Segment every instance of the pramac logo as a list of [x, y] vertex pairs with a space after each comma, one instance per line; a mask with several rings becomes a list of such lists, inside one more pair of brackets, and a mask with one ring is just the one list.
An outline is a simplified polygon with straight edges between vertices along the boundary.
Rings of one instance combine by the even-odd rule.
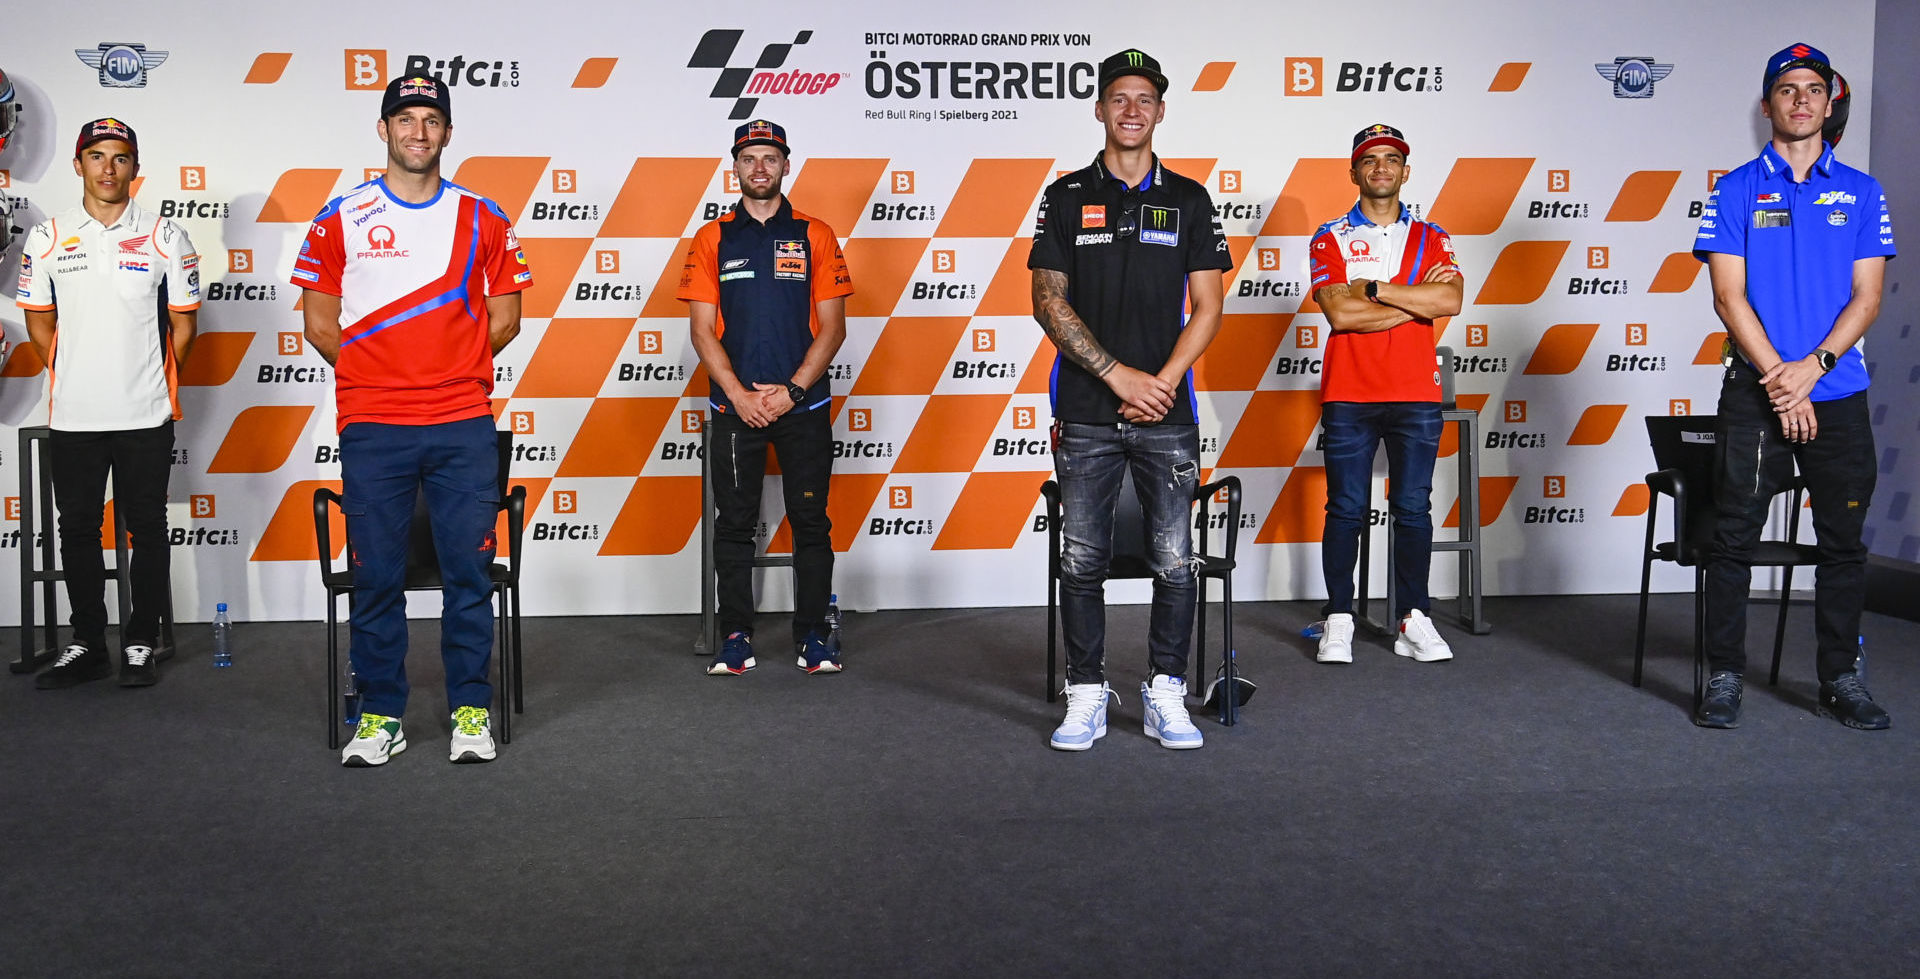
[[371, 227], [367, 233], [368, 250], [357, 252], [355, 258], [365, 260], [370, 259], [403, 258], [409, 257], [411, 251], [404, 249], [395, 249], [396, 235], [392, 228], [383, 224]]

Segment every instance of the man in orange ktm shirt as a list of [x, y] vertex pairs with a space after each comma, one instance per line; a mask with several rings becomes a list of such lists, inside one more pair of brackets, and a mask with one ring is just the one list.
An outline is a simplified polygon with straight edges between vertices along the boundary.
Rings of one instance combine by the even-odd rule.
[[825, 622], [834, 559], [826, 510], [833, 449], [828, 369], [845, 336], [845, 297], [854, 291], [835, 232], [821, 220], [795, 210], [780, 190], [790, 167], [784, 127], [758, 119], [737, 128], [732, 149], [742, 197], [732, 210], [699, 230], [688, 253], [677, 297], [689, 303], [691, 341], [710, 377], [711, 480], [718, 517], [714, 541], [720, 628], [725, 639], [707, 672], [716, 675], [742, 675], [756, 665], [752, 647], [754, 603], [751, 575], [767, 445], [778, 455], [788, 520], [793, 532], [796, 587], [792, 634], [799, 668], [811, 674], [840, 672], [839, 650], [827, 641], [830, 631]]

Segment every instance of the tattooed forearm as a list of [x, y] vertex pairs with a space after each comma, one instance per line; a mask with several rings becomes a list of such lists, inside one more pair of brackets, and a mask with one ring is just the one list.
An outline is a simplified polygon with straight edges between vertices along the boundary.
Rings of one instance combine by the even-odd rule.
[[1032, 304], [1035, 318], [1060, 352], [1075, 364], [1098, 378], [1104, 378], [1117, 363], [1116, 359], [1101, 347], [1066, 298], [1068, 283], [1066, 274], [1055, 270], [1035, 269], [1032, 276]]

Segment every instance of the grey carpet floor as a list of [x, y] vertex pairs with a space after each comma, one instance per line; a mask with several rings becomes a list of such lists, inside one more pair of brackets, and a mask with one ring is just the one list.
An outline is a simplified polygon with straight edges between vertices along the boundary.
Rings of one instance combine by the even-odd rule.
[[[323, 740], [321, 624], [241, 624], [234, 669], [211, 669], [205, 626], [195, 626], [156, 688], [35, 691], [29, 678], [0, 676], [0, 976], [1136, 976], [1920, 975], [1920, 813], [1918, 625], [1869, 615], [1870, 686], [1895, 717], [1890, 732], [1858, 733], [1815, 715], [1809, 609], [1796, 607], [1782, 685], [1766, 688], [1758, 655], [1740, 729], [1706, 732], [1688, 723], [1690, 599], [1656, 599], [1648, 685], [1631, 688], [1632, 596], [1494, 599], [1492, 636], [1469, 637], [1442, 621], [1457, 660], [1419, 665], [1364, 637], [1347, 668], [1312, 663], [1305, 603], [1242, 604], [1237, 625], [1242, 667], [1261, 687], [1233, 729], [1203, 718], [1204, 750], [1167, 752], [1139, 730], [1145, 608], [1112, 610], [1110, 671], [1121, 694], [1108, 737], [1087, 753], [1054, 753], [1044, 743], [1061, 709], [1042, 700], [1044, 610], [900, 611], [848, 616], [846, 674], [808, 677], [776, 650], [780, 617], [763, 618], [761, 668], [742, 678], [708, 678], [691, 652], [693, 617], [536, 619], [525, 626], [528, 708], [493, 765], [450, 766], [435, 622], [415, 622], [408, 751], [380, 770], [342, 770]], [[1772, 634], [1756, 609], [1752, 647]]]

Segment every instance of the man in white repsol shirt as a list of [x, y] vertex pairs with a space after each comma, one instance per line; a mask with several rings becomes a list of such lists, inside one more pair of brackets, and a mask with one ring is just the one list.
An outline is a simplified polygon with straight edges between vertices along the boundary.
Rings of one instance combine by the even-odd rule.
[[30, 339], [48, 368], [51, 438], [50, 466], [58, 515], [62, 567], [70, 604], [73, 635], [52, 667], [36, 677], [36, 687], [54, 690], [105, 677], [114, 670], [105, 641], [104, 569], [100, 536], [107, 481], [111, 472], [117, 509], [130, 535], [132, 608], [122, 627], [122, 686], [148, 686], [157, 681], [155, 650], [161, 613], [170, 595], [168, 528], [165, 507], [173, 447], [173, 422], [181, 417], [177, 395], [178, 370], [194, 338], [201, 295], [197, 254], [182, 227], [141, 208], [130, 197], [138, 167], [137, 138], [130, 125], [105, 117], [81, 127], [73, 167], [84, 185], [81, 203], [32, 228], [23, 250], [16, 303], [24, 310]]

